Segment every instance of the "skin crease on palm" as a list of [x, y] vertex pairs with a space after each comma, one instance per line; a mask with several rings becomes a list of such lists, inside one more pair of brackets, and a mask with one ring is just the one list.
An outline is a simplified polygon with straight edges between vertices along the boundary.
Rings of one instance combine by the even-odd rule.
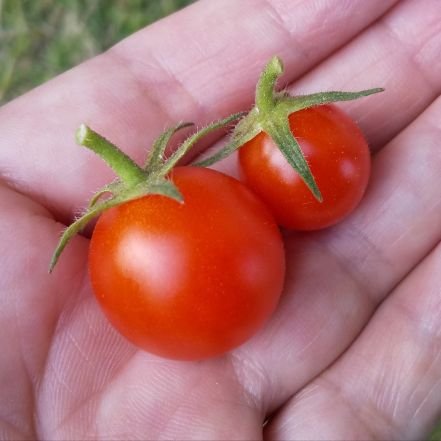
[[[441, 248], [440, 141], [441, 118], [441, 9], [439, 0], [219, 0], [204, 0], [126, 39], [106, 53], [78, 67], [0, 109], [0, 172], [2, 176], [0, 230], [0, 349], [0, 439], [424, 439], [441, 415]], [[288, 273], [280, 306], [270, 322], [251, 341], [226, 356], [201, 362], [171, 362], [135, 349], [113, 330], [103, 316], [91, 292], [86, 269], [88, 238], [78, 235], [67, 248], [52, 276], [47, 274], [48, 263], [64, 223], [68, 223], [96, 189], [113, 178], [101, 160], [75, 144], [72, 134], [81, 122], [88, 123], [140, 161], [152, 139], [170, 124], [191, 119], [200, 125], [251, 105], [255, 83], [264, 63], [275, 54], [285, 60], [285, 81], [293, 91], [350, 90], [385, 87], [385, 93], [342, 105], [363, 129], [374, 152], [372, 178], [366, 196], [357, 210], [344, 223], [323, 232], [303, 234], [285, 232]], [[234, 156], [217, 167], [231, 174], [236, 174]]]

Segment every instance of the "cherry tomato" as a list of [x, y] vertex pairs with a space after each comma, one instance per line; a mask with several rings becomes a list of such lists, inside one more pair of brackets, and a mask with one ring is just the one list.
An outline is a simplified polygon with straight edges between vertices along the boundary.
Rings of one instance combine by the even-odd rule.
[[344, 113], [333, 105], [324, 105], [306, 109], [292, 114], [289, 119], [291, 130], [299, 144], [323, 197], [323, 202], [317, 201], [300, 177], [293, 169], [270, 138], [262, 132], [242, 147], [239, 151], [239, 159], [242, 176], [246, 183], [269, 207], [279, 224], [290, 229], [305, 230], [315, 230], [330, 226], [340, 221], [354, 209], [361, 199], [367, 186], [370, 172], [370, 153], [366, 141], [357, 125]]
[[182, 204], [164, 196], [152, 195], [137, 199], [108, 210], [99, 218], [91, 239], [89, 259], [89, 271], [94, 292], [106, 315], [117, 329], [134, 344], [148, 351], [168, 358], [194, 360], [219, 355], [239, 345], [251, 337], [268, 318], [276, 307], [283, 285], [285, 265], [283, 245], [278, 227], [270, 213], [261, 201], [240, 182], [217, 171], [194, 167], [177, 167], [170, 176], [185, 198]]

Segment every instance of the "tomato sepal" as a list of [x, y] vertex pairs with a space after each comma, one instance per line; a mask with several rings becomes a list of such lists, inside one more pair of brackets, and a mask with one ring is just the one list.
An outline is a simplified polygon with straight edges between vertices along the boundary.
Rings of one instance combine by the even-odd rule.
[[288, 162], [297, 172], [305, 183], [314, 196], [319, 202], [323, 202], [323, 197], [311, 172], [298, 142], [291, 132], [288, 119], [280, 118], [280, 120], [275, 119], [269, 120], [263, 124], [263, 129], [272, 139]]
[[355, 92], [336, 91], [322, 92], [307, 95], [289, 96], [285, 95], [280, 97], [276, 105], [276, 112], [289, 116], [291, 114], [295, 112], [315, 106], [329, 104], [337, 102], [349, 101], [354, 100], [384, 91], [384, 88], [373, 88]]
[[106, 210], [115, 206], [119, 203], [115, 198], [113, 198], [96, 204], [88, 210], [65, 229], [55, 249], [50, 262], [48, 272], [51, 273], [56, 265], [61, 254], [70, 240], [77, 234], [94, 218], [98, 216]]
[[101, 200], [104, 195], [110, 195], [110, 197], [112, 197], [116, 194], [122, 191], [123, 191], [123, 186], [121, 182], [117, 180], [105, 186], [99, 190], [93, 195], [88, 204], [87, 209], [88, 210], [92, 208]]

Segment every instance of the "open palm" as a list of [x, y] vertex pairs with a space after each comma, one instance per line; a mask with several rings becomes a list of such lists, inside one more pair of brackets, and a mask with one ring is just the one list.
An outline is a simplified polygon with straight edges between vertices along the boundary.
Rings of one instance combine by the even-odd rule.
[[[437, 97], [441, 88], [441, 10], [439, 0], [303, 1], [262, 0], [202, 1], [140, 32], [105, 53], [0, 109], [0, 171], [5, 185], [0, 186], [1, 213], [0, 222], [0, 351], [0, 439], [369, 439], [421, 439], [435, 422], [441, 407], [441, 248], [441, 159], [440, 140], [441, 102]], [[184, 119], [202, 124], [251, 105], [256, 79], [265, 62], [276, 53], [285, 61], [287, 82], [299, 93], [323, 90], [356, 90], [379, 86], [387, 88], [384, 94], [343, 105], [365, 131], [374, 153], [372, 182], [360, 207], [345, 223], [324, 232], [309, 234], [285, 233], [288, 270], [285, 290], [277, 312], [267, 326], [249, 342], [226, 356], [201, 362], [171, 362], [137, 350], [114, 331], [100, 312], [89, 287], [86, 263], [88, 240], [85, 236], [74, 239], [50, 277], [46, 270], [63, 224], [69, 223], [94, 191], [113, 177], [99, 158], [75, 145], [71, 135], [80, 123], [86, 122], [139, 159], [145, 156], [145, 148], [166, 127]], [[220, 166], [234, 175], [235, 161], [233, 157]]]

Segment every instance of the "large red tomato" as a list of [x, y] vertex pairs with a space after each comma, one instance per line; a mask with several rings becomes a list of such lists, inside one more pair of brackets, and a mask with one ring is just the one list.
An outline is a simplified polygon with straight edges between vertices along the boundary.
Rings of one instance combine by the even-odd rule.
[[253, 335], [268, 318], [276, 307], [282, 288], [284, 276], [284, 250], [278, 227], [266, 207], [239, 181], [213, 170], [193, 167], [178, 167], [172, 173], [171, 178], [184, 196], [183, 204], [163, 196], [148, 196], [128, 202], [107, 211], [99, 218], [91, 240], [89, 259], [89, 269], [94, 292], [106, 315], [117, 329], [136, 345], [161, 356], [179, 359], [199, 359], [221, 354], [241, 344]]
[[269, 207], [279, 224], [291, 229], [304, 230], [320, 229], [335, 224], [346, 216], [357, 206], [366, 189], [370, 172], [370, 153], [366, 141], [357, 125], [344, 113], [333, 105], [324, 105], [306, 109], [293, 113], [289, 118], [291, 130], [299, 144], [323, 197], [323, 202], [317, 201], [300, 177], [289, 164], [268, 135], [261, 133], [242, 147], [239, 152], [239, 159], [242, 174], [246, 183]]

